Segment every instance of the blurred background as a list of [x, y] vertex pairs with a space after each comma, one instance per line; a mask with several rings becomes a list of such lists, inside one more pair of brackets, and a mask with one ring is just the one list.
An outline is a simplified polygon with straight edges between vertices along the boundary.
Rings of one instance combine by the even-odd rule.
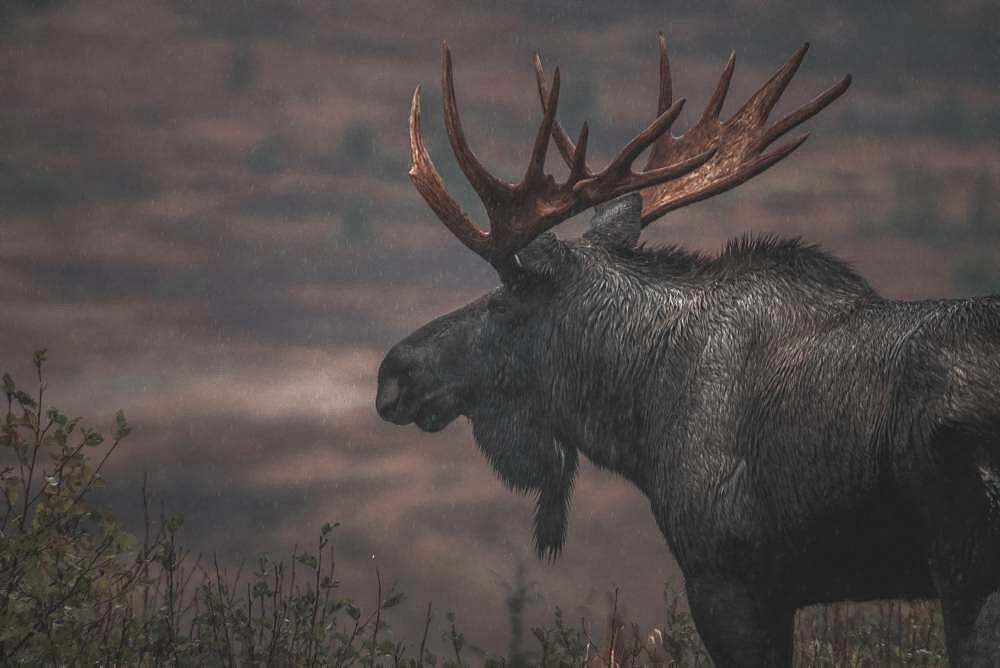
[[[122, 407], [136, 430], [109, 465], [103, 501], [138, 526], [142, 474], [169, 509], [185, 514], [185, 544], [233, 564], [264, 551], [287, 556], [295, 545], [313, 545], [321, 523], [337, 519], [338, 568], [346, 589], [370, 606], [376, 565], [410, 596], [392, 619], [397, 636], [418, 639], [427, 602], [455, 613], [469, 641], [491, 650], [507, 651], [506, 600], [519, 583], [529, 590], [526, 619], [549, 617], [557, 604], [571, 616], [602, 613], [615, 586], [629, 615], [651, 624], [662, 614], [662, 583], [680, 577], [641, 494], [611, 475], [583, 466], [563, 556], [553, 566], [537, 562], [530, 547], [531, 500], [506, 492], [477, 450], [464, 420], [433, 436], [381, 423], [373, 410], [376, 367], [389, 345], [430, 319], [464, 304], [496, 284], [492, 270], [444, 229], [408, 182], [407, 116], [414, 85], [424, 83], [424, 124], [432, 154], [452, 193], [483, 221], [476, 199], [451, 158], [440, 122], [440, 43], [447, 39], [454, 52], [457, 91], [470, 144], [494, 172], [513, 181], [521, 175], [540, 116], [531, 66], [535, 49], [564, 75], [560, 118], [573, 135], [589, 119], [593, 160], [606, 159], [653, 118], [656, 104], [657, 30], [664, 30], [672, 57], [676, 95], [689, 98], [678, 131], [697, 119], [732, 48], [738, 65], [725, 112], [732, 112], [806, 39], [813, 48], [773, 117], [782, 115], [851, 71], [853, 88], [807, 126], [814, 135], [795, 155], [733, 192], [667, 215], [645, 237], [714, 252], [727, 238], [747, 232], [801, 236], [850, 261], [885, 295], [898, 298], [952, 297], [1000, 291], [1000, 6], [990, 1], [895, 3], [845, 1], [575, 3], [567, 0], [392, 3], [307, 0], [9, 0], [0, 6], [0, 352], [0, 367], [27, 385], [33, 349], [48, 347], [52, 402], [109, 428], [115, 410]], [[563, 175], [553, 148], [549, 165]]]

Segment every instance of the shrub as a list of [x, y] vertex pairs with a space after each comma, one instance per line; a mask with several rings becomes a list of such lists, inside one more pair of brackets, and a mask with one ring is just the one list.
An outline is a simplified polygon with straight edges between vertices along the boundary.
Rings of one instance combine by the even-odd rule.
[[143, 563], [153, 555], [148, 551], [133, 551], [135, 541], [112, 517], [87, 507], [87, 493], [104, 485], [99, 470], [130, 431], [124, 414], [117, 414], [114, 438], [96, 467], [90, 467], [86, 451], [101, 446], [105, 439], [99, 433], [45, 404], [43, 366], [46, 356], [44, 349], [33, 356], [39, 385], [34, 396], [20, 390], [6, 373], [2, 380], [8, 406], [0, 444], [3, 452], [0, 474], [0, 662], [38, 663], [106, 653], [110, 644], [120, 641], [123, 603], [143, 571]]
[[[33, 395], [21, 390], [7, 373], [2, 378], [8, 407], [0, 441], [0, 664], [38, 664], [311, 665], [373, 664], [381, 656], [402, 660], [403, 646], [384, 637], [389, 628], [382, 613], [405, 599], [394, 583], [385, 593], [378, 573], [378, 606], [366, 614], [349, 598], [337, 597], [331, 537], [336, 525], [327, 523], [321, 529], [316, 552], [295, 553], [289, 562], [260, 557], [244, 591], [240, 572], [231, 581], [214, 557], [208, 565], [179, 546], [176, 538], [184, 519], [161, 510], [157, 520], [149, 517], [150, 496], [143, 484], [144, 536], [141, 543], [106, 512], [91, 507], [89, 493], [106, 485], [100, 471], [131, 430], [123, 413], [116, 414], [114, 437], [108, 444], [99, 432], [47, 405], [43, 370], [47, 351], [40, 350], [33, 355], [38, 385]], [[89, 453], [105, 448], [96, 466], [91, 464]]]

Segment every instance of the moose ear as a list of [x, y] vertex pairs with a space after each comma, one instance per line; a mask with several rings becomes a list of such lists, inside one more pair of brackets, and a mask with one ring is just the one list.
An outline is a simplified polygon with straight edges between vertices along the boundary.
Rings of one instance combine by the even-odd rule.
[[563, 241], [559, 240], [554, 234], [545, 233], [540, 235], [524, 248], [517, 252], [515, 261], [520, 271], [527, 275], [536, 279], [546, 279], [557, 275], [567, 262], [571, 260], [571, 252]]
[[625, 250], [634, 249], [638, 243], [642, 227], [641, 221], [642, 197], [638, 192], [631, 192], [599, 205], [595, 206], [595, 214], [592, 220], [590, 229], [584, 234], [583, 238], [597, 245]]

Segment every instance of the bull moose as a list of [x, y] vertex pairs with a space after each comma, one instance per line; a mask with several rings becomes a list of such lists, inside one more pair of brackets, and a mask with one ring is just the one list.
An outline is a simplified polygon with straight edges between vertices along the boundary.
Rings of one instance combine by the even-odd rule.
[[[769, 150], [775, 141], [837, 99], [851, 85], [849, 76], [772, 125], [766, 121], [806, 53], [806, 44], [727, 120], [718, 118], [735, 66], [731, 57], [701, 118], [680, 137], [669, 131], [685, 100], [672, 99], [670, 67], [661, 33], [658, 116], [598, 172], [587, 163], [588, 126], [574, 143], [556, 119], [559, 69], [549, 85], [538, 56], [534, 65], [544, 114], [522, 182], [512, 185], [491, 176], [470, 150], [460, 122], [449, 48], [443, 47], [442, 93], [446, 130], [457, 162], [482, 201], [491, 227], [482, 231], [449, 195], [426, 150], [421, 130], [420, 87], [414, 93], [410, 117], [412, 183], [448, 229], [496, 269], [502, 285], [464, 307], [430, 322], [391, 348], [379, 369], [376, 409], [385, 420], [435, 433], [463, 414], [471, 421], [475, 440], [504, 484], [537, 497], [532, 537], [540, 557], [554, 558], [562, 548], [578, 455], [626, 477], [648, 497], [655, 518], [683, 572], [693, 619], [713, 660], [719, 666], [790, 665], [795, 609], [815, 603], [893, 598], [942, 600], [948, 652], [954, 665], [1000, 665], [996, 625], [1000, 619], [1000, 303], [1000, 297], [905, 302], [883, 298], [848, 265], [813, 245], [769, 236], [731, 241], [716, 255], [639, 243], [642, 228], [670, 211], [732, 188], [772, 166], [800, 146], [807, 134]], [[577, 240], [560, 240], [547, 230], [592, 206], [596, 210], [590, 229]], [[564, 183], [543, 171], [549, 141], [554, 141], [569, 169]], [[648, 148], [650, 154], [642, 172], [631, 165]]]

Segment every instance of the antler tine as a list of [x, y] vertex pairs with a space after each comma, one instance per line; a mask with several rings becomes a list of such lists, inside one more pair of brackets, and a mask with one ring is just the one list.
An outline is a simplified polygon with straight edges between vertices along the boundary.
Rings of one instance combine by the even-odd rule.
[[720, 77], [715, 90], [704, 110], [701, 122], [708, 122], [718, 119], [725, 101], [734, 71], [735, 67], [735, 51], [732, 51]]
[[715, 146], [691, 157], [663, 167], [645, 171], [635, 175], [636, 181], [633, 190], [638, 190], [657, 185], [682, 177], [697, 169], [714, 157], [718, 150]]
[[483, 201], [495, 201], [499, 194], [511, 188], [493, 176], [485, 169], [470, 149], [462, 128], [454, 88], [451, 53], [447, 43], [443, 43], [443, 70], [442, 77], [443, 101], [446, 129], [453, 151], [461, 169]]
[[669, 60], [664, 33], [661, 30], [658, 34], [658, 41], [660, 57], [659, 66], [659, 88], [657, 113], [661, 114], [669, 108], [672, 104], [672, 80]]
[[569, 175], [566, 183], [574, 185], [583, 178], [591, 175], [586, 165], [586, 156], [589, 134], [588, 122], [584, 122], [581, 131], [580, 135], [575, 147]]
[[[672, 102], [672, 78], [666, 41], [662, 30], [658, 35], [659, 60], [658, 83], [658, 114], [669, 108]], [[647, 158], [644, 170], [655, 169], [657, 165], [662, 164], [667, 160], [667, 156], [670, 151], [670, 147], [674, 140], [672, 134], [666, 132], [654, 142]]]
[[543, 120], [538, 130], [532, 152], [530, 161], [524, 177], [523, 184], [530, 184], [535, 182], [542, 177], [547, 150], [555, 122], [560, 86], [560, 74], [558, 66], [554, 72], [553, 84], [550, 92], [543, 101], [543, 107], [544, 111]]
[[655, 141], [667, 132], [682, 110], [686, 100], [682, 98], [674, 103], [664, 111], [648, 126], [627, 144], [611, 162], [605, 171], [610, 172], [617, 172], [629, 168], [636, 158]]
[[746, 178], [752, 177], [768, 168], [777, 162], [783, 159], [802, 145], [811, 135], [812, 133], [806, 132], [792, 140], [760, 156], [753, 162], [748, 165]]
[[755, 148], [761, 150], [792, 129], [814, 116], [847, 90], [852, 81], [851, 75], [846, 75], [843, 79], [818, 95], [809, 103], [790, 113], [770, 127], [762, 136]]
[[411, 108], [409, 127], [412, 167], [409, 172], [413, 184], [431, 208], [454, 235], [468, 247], [482, 257], [489, 259], [489, 251], [490, 239], [488, 234], [480, 230], [447, 192], [443, 182], [430, 157], [423, 140], [421, 125], [421, 88], [418, 84], [414, 92]]
[[[556, 118], [553, 125], [553, 138], [567, 166], [573, 166], [576, 153], [576, 146]], [[548, 94], [545, 83], [545, 74], [540, 55], [536, 52], [534, 60], [537, 88], [541, 104], [545, 109]], [[592, 176], [592, 172], [585, 163], [582, 172], [586, 177]]]
[[807, 52], [810, 45], [806, 41], [791, 57], [765, 84], [760, 87], [734, 116], [733, 119], [744, 119], [748, 122], [757, 125], [762, 124], [767, 118], [798, 69]]

